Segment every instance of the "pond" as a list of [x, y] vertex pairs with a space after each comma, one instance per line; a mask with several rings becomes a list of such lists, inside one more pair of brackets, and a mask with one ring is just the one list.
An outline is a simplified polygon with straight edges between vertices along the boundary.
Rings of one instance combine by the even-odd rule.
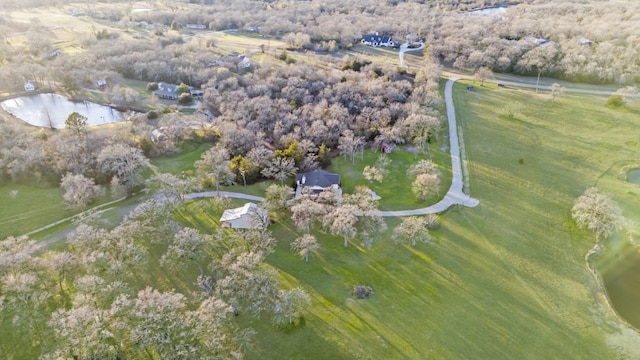
[[628, 173], [627, 178], [628, 182], [638, 185], [640, 185], [640, 169], [629, 170]]
[[[604, 283], [610, 300], [613, 307], [619, 315], [637, 329], [640, 329], [640, 250], [634, 248], [630, 249], [625, 249], [619, 252], [614, 250], [616, 253], [616, 259], [608, 266], [602, 266], [607, 269], [601, 272], [602, 278]], [[606, 251], [613, 251], [609, 249]]]
[[86, 117], [89, 126], [118, 122], [126, 120], [125, 116], [120, 112], [107, 106], [101, 105], [86, 101], [80, 102], [73, 102], [62, 96], [55, 94], [38, 94], [10, 99], [0, 103], [3, 109], [18, 118], [34, 126], [60, 129], [65, 127], [65, 121], [71, 112], [77, 112]]

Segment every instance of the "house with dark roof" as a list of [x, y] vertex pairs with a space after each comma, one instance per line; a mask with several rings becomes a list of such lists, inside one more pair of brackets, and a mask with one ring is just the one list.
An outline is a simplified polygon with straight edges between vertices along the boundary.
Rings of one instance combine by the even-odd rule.
[[388, 47], [393, 47], [397, 45], [395, 41], [389, 36], [374, 34], [376, 35], [366, 35], [362, 38], [361, 43], [367, 45], [375, 47], [383, 46]]
[[340, 190], [340, 176], [321, 169], [318, 169], [311, 172], [297, 174], [296, 179], [296, 197], [300, 197], [304, 194], [316, 195], [324, 191], [329, 188]]
[[[155, 95], [162, 99], [177, 100], [180, 94], [178, 90], [179, 85], [160, 82], [158, 85], [158, 89], [155, 93]], [[194, 87], [189, 86], [189, 90], [192, 97], [197, 98], [201, 98], [204, 94], [202, 90], [195, 89]]]

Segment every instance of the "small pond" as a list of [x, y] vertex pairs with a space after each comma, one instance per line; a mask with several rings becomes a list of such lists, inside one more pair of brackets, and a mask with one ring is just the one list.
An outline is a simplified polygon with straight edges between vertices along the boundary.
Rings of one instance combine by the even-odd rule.
[[629, 182], [638, 185], [640, 185], [640, 169], [636, 169], [632, 170], [629, 170], [627, 176], [628, 183]]
[[118, 122], [126, 120], [125, 116], [120, 112], [107, 106], [101, 105], [86, 101], [80, 102], [73, 102], [62, 96], [55, 94], [39, 94], [9, 99], [0, 103], [3, 109], [18, 118], [34, 126], [54, 128], [60, 129], [65, 127], [65, 119], [73, 112], [77, 112], [86, 117], [89, 126]]
[[637, 329], [640, 329], [640, 250], [635, 249], [627, 249], [623, 251], [617, 252], [615, 261], [601, 274], [610, 300], [614, 308], [619, 315]]

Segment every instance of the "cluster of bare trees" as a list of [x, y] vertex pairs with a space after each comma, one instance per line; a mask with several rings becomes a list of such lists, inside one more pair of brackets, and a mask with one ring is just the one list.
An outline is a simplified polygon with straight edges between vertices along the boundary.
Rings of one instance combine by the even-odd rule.
[[246, 173], [262, 172], [264, 176], [283, 180], [278, 176], [295, 170], [309, 171], [326, 161], [326, 151], [333, 150], [352, 159], [368, 144], [378, 148], [382, 143], [397, 143], [414, 142], [422, 147], [439, 127], [437, 108], [440, 104], [437, 81], [440, 71], [427, 60], [424, 71], [414, 77], [402, 76], [396, 69], [369, 65], [358, 71], [314, 68], [304, 64], [293, 64], [286, 66], [265, 66], [252, 73], [236, 76], [220, 71], [208, 82], [205, 94], [205, 103], [209, 110], [217, 115], [213, 122], [220, 132], [220, 144], [228, 150], [236, 168], [243, 165]]
[[[271, 315], [276, 324], [293, 323], [302, 308], [310, 298], [301, 288], [285, 289], [280, 286], [275, 270], [262, 260], [272, 252], [275, 242], [268, 232], [260, 230], [239, 234], [220, 230], [208, 235], [191, 228], [184, 228], [173, 220], [173, 208], [169, 203], [150, 200], [134, 209], [121, 224], [110, 230], [91, 223], [81, 225], [67, 237], [68, 250], [42, 252], [42, 248], [35, 242], [26, 238], [8, 238], [0, 242], [0, 324], [11, 336], [35, 339], [32, 349], [23, 349], [23, 354], [40, 355], [45, 359], [66, 358], [136, 358], [144, 355], [166, 359], [200, 358], [204, 359], [241, 358], [245, 347], [250, 343], [251, 329], [238, 327], [233, 320], [234, 316], [245, 314], [258, 317], [265, 314]], [[199, 269], [200, 275], [178, 292], [168, 286], [186, 269]], [[158, 278], [148, 280], [148, 267], [159, 267], [151, 273]], [[150, 256], [150, 251], [163, 253], [159, 261]], [[1, 341], [3, 347], [9, 346], [7, 342]]]
[[[97, 28], [92, 33], [80, 34], [81, 45], [87, 49], [81, 57], [64, 55], [43, 61], [51, 51], [54, 36], [47, 24], [34, 20], [27, 26], [35, 35], [20, 45], [9, 42], [1, 44], [0, 74], [12, 84], [20, 83], [24, 79], [33, 79], [44, 84], [52, 77], [59, 80], [67, 72], [80, 84], [91, 84], [97, 77], [118, 80], [121, 76], [149, 81], [185, 82], [197, 86], [205, 84], [215, 71], [211, 64], [223, 53], [201, 39], [189, 40], [177, 24], [202, 24], [213, 30], [250, 29], [268, 37], [282, 38], [294, 49], [310, 49], [332, 51], [350, 47], [359, 42], [363, 35], [375, 32], [393, 35], [399, 41], [418, 38], [425, 39], [430, 51], [441, 61], [448, 65], [475, 71], [486, 67], [495, 71], [550, 75], [576, 80], [603, 82], [632, 83], [638, 79], [637, 50], [635, 39], [638, 35], [633, 16], [638, 10], [636, 3], [619, 2], [614, 5], [596, 1], [509, 1], [508, 10], [498, 16], [468, 15], [466, 10], [501, 5], [500, 1], [477, 0], [469, 1], [379, 1], [363, 0], [346, 3], [339, 1], [308, 1], [283, 4], [244, 0], [232, 2], [158, 4], [154, 11], [134, 12], [128, 3], [97, 7], [90, 1], [83, 5], [84, 14], [102, 19], [111, 19], [115, 28], [125, 32], [134, 24], [143, 21], [157, 27], [157, 31], [139, 39], [97, 39]], [[0, 23], [0, 30], [6, 38], [26, 25], [13, 22], [10, 9]]]

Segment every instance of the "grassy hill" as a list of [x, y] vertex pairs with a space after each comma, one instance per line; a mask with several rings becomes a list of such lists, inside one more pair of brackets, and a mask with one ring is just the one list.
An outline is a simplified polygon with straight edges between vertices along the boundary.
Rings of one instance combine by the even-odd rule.
[[[547, 94], [536, 95], [533, 91], [482, 87], [470, 92], [459, 83], [454, 91], [459, 120], [464, 132], [470, 172], [472, 195], [481, 201], [475, 209], [456, 208], [441, 216], [441, 228], [434, 233], [433, 244], [420, 244], [414, 248], [394, 245], [388, 237], [375, 243], [369, 248], [356, 244], [344, 250], [338, 238], [318, 233], [324, 250], [307, 264], [289, 252], [289, 244], [297, 235], [290, 223], [273, 226], [274, 235], [279, 239], [279, 249], [267, 260], [280, 271], [287, 282], [304, 287], [314, 300], [299, 328], [277, 330], [266, 320], [238, 319], [257, 329], [256, 347], [250, 358], [279, 359], [313, 359], [454, 358], [458, 359], [627, 358], [640, 356], [640, 340], [635, 332], [619, 324], [599, 299], [598, 287], [586, 268], [584, 256], [593, 245], [593, 235], [575, 228], [570, 216], [571, 203], [586, 187], [593, 186], [613, 163], [638, 157], [637, 127], [639, 122], [636, 108], [610, 109], [605, 106], [606, 98], [583, 95], [564, 95], [553, 103]], [[354, 284], [366, 284], [373, 287], [376, 295], [366, 300], [355, 300], [349, 291]], [[619, 201], [625, 201], [623, 192], [611, 194]], [[389, 219], [391, 229], [400, 219]]]

